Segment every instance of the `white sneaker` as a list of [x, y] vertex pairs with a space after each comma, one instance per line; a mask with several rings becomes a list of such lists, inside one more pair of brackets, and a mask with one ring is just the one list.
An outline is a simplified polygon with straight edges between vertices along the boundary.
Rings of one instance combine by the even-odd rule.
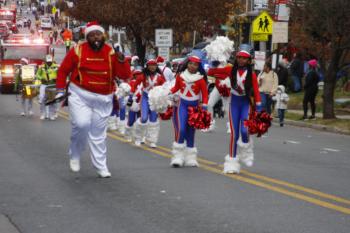
[[57, 119], [53, 116], [49, 116], [51, 117], [49, 118], [51, 121], [55, 121]]
[[45, 115], [43, 113], [40, 117], [40, 120], [45, 120]]
[[80, 170], [80, 160], [78, 159], [70, 159], [70, 168], [72, 172], [79, 172]]
[[25, 112], [21, 112], [20, 114], [21, 116], [25, 116], [26, 115]]
[[28, 114], [29, 116], [33, 116], [34, 112], [33, 114], [33, 111], [29, 111]]
[[111, 177], [111, 173], [107, 170], [102, 170], [104, 171], [97, 171], [99, 177], [102, 178], [110, 178]]
[[150, 142], [149, 147], [153, 148], [157, 148], [157, 147], [156, 143], [151, 143]]
[[141, 142], [139, 140], [135, 140], [135, 145], [139, 147], [141, 146]]

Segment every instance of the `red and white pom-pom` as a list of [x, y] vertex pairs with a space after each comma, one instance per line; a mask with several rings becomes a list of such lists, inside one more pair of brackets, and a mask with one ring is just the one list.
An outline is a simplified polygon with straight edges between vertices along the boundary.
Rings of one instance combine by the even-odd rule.
[[228, 37], [220, 36], [218, 36], [215, 40], [205, 47], [207, 54], [208, 59], [212, 61], [219, 61], [224, 64], [229, 59], [231, 55], [234, 50], [233, 46], [235, 42], [231, 41]]
[[155, 111], [159, 113], [163, 113], [167, 111], [168, 106], [172, 105], [171, 104], [171, 102], [168, 97], [169, 91], [168, 89], [161, 86], [157, 86], [150, 90], [148, 94], [149, 99], [148, 101], [150, 106], [150, 110], [153, 111]]
[[249, 134], [254, 135], [252, 134], [257, 134], [257, 137], [260, 137], [267, 132], [268, 132], [268, 130], [271, 125], [272, 117], [265, 111], [263, 111], [259, 113], [255, 111], [253, 111], [250, 113], [249, 120], [244, 121], [244, 125], [247, 127], [248, 127]]
[[190, 106], [192, 107], [188, 107], [188, 122], [189, 126], [193, 127], [196, 129], [200, 129], [200, 130], [204, 129], [208, 129], [210, 127], [212, 118], [211, 115], [211, 113], [206, 110], [204, 110], [200, 107], [194, 107]]
[[170, 120], [172, 118], [173, 112], [173, 107], [169, 106], [167, 109], [167, 111], [163, 113], [160, 113], [159, 116], [161, 119], [162, 120]]
[[118, 98], [123, 97], [124, 97], [128, 96], [131, 90], [131, 88], [129, 84], [127, 83], [121, 83], [118, 87], [115, 93], [115, 94]]

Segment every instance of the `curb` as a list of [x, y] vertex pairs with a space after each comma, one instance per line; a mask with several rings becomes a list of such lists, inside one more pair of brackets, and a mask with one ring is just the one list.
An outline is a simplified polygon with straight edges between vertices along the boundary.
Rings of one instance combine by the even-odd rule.
[[[311, 128], [320, 131], [335, 133], [340, 134], [346, 135], [350, 135], [350, 131], [346, 130], [343, 130], [336, 127], [327, 126], [325, 125], [315, 124], [304, 122], [292, 120], [285, 119], [284, 122], [285, 124], [294, 126], [306, 128]], [[274, 117], [273, 121], [274, 123], [278, 123], [278, 119]]]

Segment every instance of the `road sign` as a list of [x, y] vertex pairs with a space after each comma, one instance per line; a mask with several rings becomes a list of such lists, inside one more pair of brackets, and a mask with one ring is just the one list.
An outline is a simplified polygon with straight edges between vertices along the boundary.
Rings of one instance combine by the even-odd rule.
[[57, 11], [57, 9], [54, 5], [52, 8], [52, 14], [55, 15]]
[[164, 57], [163, 58], [167, 61], [171, 60], [170, 59], [170, 51], [169, 47], [158, 47], [158, 56]]
[[264, 65], [265, 65], [266, 56], [266, 52], [262, 51], [255, 51], [254, 62], [255, 62], [254, 67], [255, 70], [261, 70], [259, 71], [263, 70]]
[[266, 34], [271, 35], [273, 31], [273, 24], [274, 22], [270, 15], [265, 11], [262, 11], [253, 21], [253, 29], [252, 34]]
[[272, 39], [272, 43], [288, 43], [288, 22], [275, 22], [273, 26], [273, 32]]
[[268, 41], [268, 34], [252, 34], [252, 41]]
[[172, 47], [173, 45], [173, 30], [171, 29], [156, 29], [155, 34], [155, 39], [156, 47]]

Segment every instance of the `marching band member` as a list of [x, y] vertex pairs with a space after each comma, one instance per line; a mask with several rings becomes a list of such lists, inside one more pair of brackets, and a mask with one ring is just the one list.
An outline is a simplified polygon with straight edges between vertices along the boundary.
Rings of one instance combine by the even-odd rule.
[[[133, 141], [134, 133], [134, 124], [136, 121], [140, 116], [140, 102], [142, 93], [142, 89], [143, 85], [141, 82], [136, 88], [135, 92], [133, 96], [133, 102], [129, 109], [128, 115], [128, 119], [125, 128], [125, 139], [129, 142]], [[134, 86], [138, 76], [142, 76], [142, 70], [138, 69], [134, 69], [132, 73], [133, 74], [133, 78], [134, 79], [130, 80], [129, 84], [131, 87]]]
[[66, 79], [70, 74], [70, 84], [68, 88], [70, 95], [68, 99], [68, 104], [72, 127], [71, 143], [69, 151], [70, 159], [70, 167], [73, 172], [78, 172], [80, 169], [80, 157], [84, 150], [87, 142], [90, 149], [92, 162], [96, 169], [99, 176], [105, 178], [111, 177], [107, 164], [106, 132], [107, 128], [107, 120], [112, 111], [112, 99], [115, 88], [115, 77], [122, 79], [128, 79], [131, 74], [129, 65], [124, 59], [124, 55], [119, 52], [115, 52], [111, 46], [105, 44], [104, 29], [95, 22], [87, 23], [85, 34], [87, 41], [80, 43], [74, 48], [70, 50], [64, 59], [58, 71], [57, 84], [58, 93], [57, 98], [63, 96], [66, 83]]
[[[220, 72], [220, 68], [216, 68], [220, 66], [214, 62], [214, 68], [210, 68], [208, 71], [208, 76], [213, 76], [215, 79], [215, 86], [214, 88], [209, 95], [208, 109], [210, 113], [214, 116], [214, 111], [213, 109], [216, 103], [217, 103], [221, 98], [223, 103], [225, 111], [228, 109], [230, 92], [229, 91], [230, 86], [229, 85], [230, 81], [229, 76], [227, 76], [226, 72]], [[210, 131], [214, 130], [215, 126], [215, 122], [214, 117], [213, 117], [211, 125], [209, 129], [203, 131]], [[229, 127], [229, 123], [228, 126], [228, 133], [230, 132]]]
[[254, 104], [257, 111], [261, 111], [261, 100], [259, 92], [258, 83], [256, 75], [253, 71], [251, 64], [251, 55], [248, 51], [248, 46], [242, 46], [242, 49], [236, 55], [236, 60], [233, 67], [226, 67], [221, 69], [221, 73], [225, 72], [230, 77], [231, 85], [231, 95], [229, 116], [231, 131], [229, 156], [228, 154], [225, 158], [224, 169], [224, 173], [239, 173], [241, 166], [239, 162], [241, 162], [247, 166], [252, 166], [254, 158], [252, 141], [249, 136], [248, 129], [244, 124], [244, 121], [249, 119], [248, 118], [253, 104], [250, 96], [254, 96]]
[[15, 76], [15, 80], [14, 91], [16, 92], [20, 91], [19, 92], [21, 95], [21, 101], [22, 109], [21, 116], [25, 116], [27, 115], [32, 116], [33, 114], [32, 108], [33, 102], [33, 98], [32, 93], [28, 95], [27, 90], [30, 87], [25, 85], [28, 85], [33, 84], [33, 80], [24, 81], [22, 78], [22, 66], [28, 65], [29, 64], [29, 60], [25, 58], [21, 58], [20, 61], [21, 66], [16, 70]]
[[149, 146], [153, 148], [157, 147], [156, 143], [158, 142], [159, 132], [160, 128], [158, 118], [158, 113], [150, 110], [148, 99], [148, 93], [153, 87], [163, 85], [165, 79], [157, 65], [156, 60], [152, 59], [147, 61], [146, 66], [143, 71], [143, 75], [139, 76], [136, 80], [132, 87], [131, 94], [128, 101], [128, 106], [131, 106], [133, 101], [133, 96], [135, 92], [138, 85], [142, 83], [143, 87], [141, 99], [141, 117], [137, 120], [136, 124], [135, 135], [135, 145], [140, 146], [143, 138], [147, 130], [146, 138]]
[[49, 106], [45, 106], [45, 101], [46, 101], [48, 97], [46, 94], [46, 88], [49, 86], [54, 86], [55, 88], [56, 80], [57, 76], [58, 66], [53, 60], [53, 58], [51, 55], [47, 55], [45, 59], [45, 63], [39, 66], [39, 67], [36, 74], [36, 79], [41, 81], [39, 96], [40, 110], [41, 115], [39, 119], [44, 120], [45, 118], [49, 118], [50, 120], [54, 120], [58, 117], [56, 115], [57, 113], [57, 104], [53, 104]]
[[[208, 101], [208, 93], [205, 72], [201, 65], [201, 60], [195, 56], [190, 56], [188, 60], [182, 67], [176, 77], [175, 86], [170, 91], [171, 95], [179, 91], [178, 96], [179, 94], [180, 99], [177, 107], [175, 127], [176, 140], [173, 144], [172, 152], [173, 156], [170, 163], [173, 167], [188, 166], [194, 167], [198, 166], [197, 157], [197, 149], [194, 145], [195, 129], [188, 125], [188, 107], [193, 106], [198, 106], [200, 103], [200, 99], [202, 99], [202, 107], [206, 110]], [[186, 145], [184, 144], [186, 139]]]

